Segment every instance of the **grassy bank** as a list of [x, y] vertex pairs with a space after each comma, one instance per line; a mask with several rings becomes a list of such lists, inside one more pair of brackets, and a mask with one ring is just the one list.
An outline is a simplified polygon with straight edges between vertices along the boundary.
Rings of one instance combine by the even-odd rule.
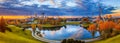
[[12, 32], [6, 31], [6, 33], [1, 33], [0, 31], [0, 43], [44, 43], [46, 42], [42, 42], [33, 38], [31, 35], [31, 31], [27, 30], [25, 31], [21, 31], [23, 30], [18, 27], [12, 25], [8, 25], [10, 26], [6, 26], [11, 29], [12, 29]]
[[62, 21], [62, 24], [69, 25], [80, 25], [80, 22], [74, 22], [76, 21], [72, 22], [68, 22], [64, 23]]
[[43, 24], [42, 27], [47, 27], [45, 28], [54, 27], [59, 27], [64, 26], [64, 24], [54, 25], [47, 24]]
[[49, 27], [47, 28], [52, 27], [58, 27], [66, 25], [80, 25], [80, 23], [78, 22], [65, 22], [67, 23], [61, 22], [61, 24], [57, 25], [53, 25], [47, 24], [43, 24], [42, 27]]
[[91, 42], [89, 43], [119, 43], [120, 41], [120, 34], [111, 38], [105, 39], [107, 40], [102, 40]]

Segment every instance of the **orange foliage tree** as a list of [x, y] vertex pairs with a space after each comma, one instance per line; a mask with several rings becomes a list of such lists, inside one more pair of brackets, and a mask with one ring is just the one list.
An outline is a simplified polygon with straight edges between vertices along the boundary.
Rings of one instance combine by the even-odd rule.
[[115, 26], [111, 35], [112, 36], [114, 36], [120, 33], [120, 24], [119, 24], [115, 25]]
[[111, 32], [112, 33], [114, 26], [115, 28], [116, 23], [112, 21], [104, 21], [106, 22], [99, 23], [98, 26], [99, 29], [97, 30], [99, 30], [101, 35], [103, 38], [106, 38], [110, 37]]
[[96, 31], [96, 27], [97, 28], [95, 24], [91, 24], [88, 28], [88, 29], [90, 32], [95, 31]]
[[106, 22], [102, 22], [104, 23], [100, 23], [99, 26], [99, 31], [107, 30], [108, 28], [108, 24], [110, 23]]
[[99, 31], [107, 30], [110, 29], [114, 28], [116, 24], [114, 23], [116, 22], [110, 21], [106, 21], [104, 22], [99, 24]]
[[95, 32], [97, 29], [96, 25], [95, 24], [91, 24], [88, 28], [88, 29], [92, 34], [93, 38], [95, 33]]
[[118, 31], [120, 31], [120, 25], [119, 24], [114, 26], [116, 27], [114, 29]]
[[115, 27], [116, 23], [112, 21], [109, 21], [109, 27], [107, 28], [111, 28], [111, 29]]

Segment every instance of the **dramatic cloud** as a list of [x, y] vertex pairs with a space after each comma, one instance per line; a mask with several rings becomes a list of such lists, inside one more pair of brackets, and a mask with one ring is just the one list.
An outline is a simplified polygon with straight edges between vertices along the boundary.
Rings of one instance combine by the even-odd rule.
[[6, 0], [0, 0], [0, 2], [4, 2]]
[[[111, 10], [115, 10], [113, 9], [119, 6], [115, 5], [114, 5], [116, 3], [112, 2], [115, 3], [113, 5], [112, 3], [111, 1], [113, 0], [109, 1], [108, 0], [106, 1], [105, 1], [101, 0], [103, 1], [95, 0], [0, 0], [0, 14], [5, 14], [9, 15], [14, 14], [15, 15], [16, 14], [20, 15], [18, 14], [27, 15], [25, 14], [30, 15], [31, 15], [35, 13], [40, 14], [44, 12], [46, 15], [58, 15], [62, 16], [66, 15], [73, 16], [79, 16], [83, 15], [81, 16], [90, 15], [98, 15], [99, 13], [99, 8], [98, 3], [102, 4], [100, 6], [102, 7], [103, 13], [104, 14], [112, 13], [111, 12]], [[120, 1], [118, 1], [117, 4], [120, 4], [118, 2]], [[112, 4], [112, 5], [110, 7], [110, 4]], [[10, 13], [7, 13], [8, 12]]]

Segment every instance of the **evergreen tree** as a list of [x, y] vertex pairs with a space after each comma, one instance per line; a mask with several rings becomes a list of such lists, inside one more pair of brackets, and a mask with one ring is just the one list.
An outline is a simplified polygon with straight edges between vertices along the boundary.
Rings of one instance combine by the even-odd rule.
[[5, 30], [7, 30], [11, 32], [12, 30], [6, 27], [7, 26], [4, 18], [2, 17], [1, 16], [0, 23], [0, 32], [6, 33], [5, 32]]
[[3, 32], [4, 33], [6, 29], [5, 28], [6, 26], [5, 21], [3, 17], [1, 17], [0, 22], [0, 32]]

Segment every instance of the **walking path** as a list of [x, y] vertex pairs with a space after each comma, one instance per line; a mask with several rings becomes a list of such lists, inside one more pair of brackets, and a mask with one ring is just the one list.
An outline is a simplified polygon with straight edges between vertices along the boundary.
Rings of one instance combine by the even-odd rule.
[[83, 40], [81, 41], [90, 42], [98, 40], [101, 40], [103, 38], [97, 37], [99, 38], [95, 38], [86, 40]]
[[[39, 40], [42, 41], [50, 43], [61, 43], [61, 41], [49, 40], [42, 37], [38, 36], [36, 32], [34, 33], [32, 30], [32, 35], [34, 38]], [[103, 39], [99, 37], [97, 38], [89, 39], [85, 40], [81, 40], [87, 42], [97, 41], [95, 40], [99, 40]]]
[[61, 41], [49, 40], [38, 36], [36, 33], [32, 32], [32, 35], [35, 39], [39, 39], [38, 40], [50, 43], [61, 43]]
[[[47, 42], [50, 43], [61, 43], [61, 41], [50, 40], [40, 37], [35, 33], [32, 32], [32, 36], [37, 39], [41, 41]], [[103, 38], [98, 38], [100, 37], [97, 38], [85, 40], [83, 40], [81, 41], [90, 42], [98, 40], [101, 40]]]

